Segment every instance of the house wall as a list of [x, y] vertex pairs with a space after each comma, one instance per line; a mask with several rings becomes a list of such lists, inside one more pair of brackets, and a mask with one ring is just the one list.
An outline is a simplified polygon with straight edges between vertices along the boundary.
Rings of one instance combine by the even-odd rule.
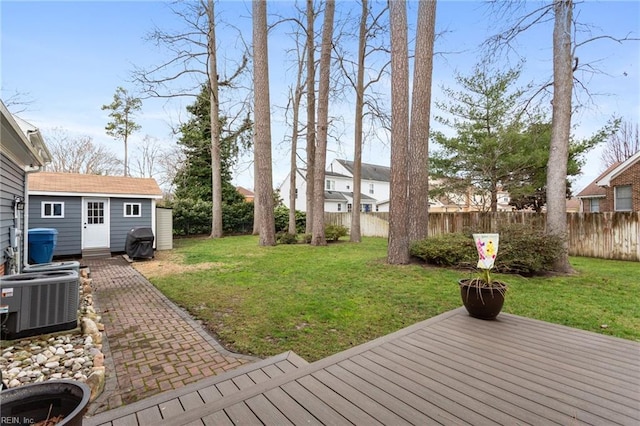
[[[110, 198], [110, 246], [112, 252], [120, 252], [125, 251], [125, 245], [127, 234], [132, 228], [139, 227], [155, 228], [152, 225], [152, 201], [148, 199], [132, 198]], [[124, 203], [141, 203], [141, 217], [124, 217]]]
[[614, 211], [615, 207], [615, 195], [614, 188], [617, 186], [632, 185], [632, 211], [636, 212], [640, 211], [640, 161], [639, 161], [629, 167], [613, 179], [611, 181], [609, 187], [606, 187], [606, 198], [601, 201], [601, 212]]
[[[52, 228], [57, 229], [58, 233], [57, 243], [54, 252], [54, 257], [74, 256], [82, 253], [82, 197], [30, 195], [29, 200], [29, 228]], [[124, 252], [127, 233], [132, 227], [152, 227], [152, 201], [148, 199], [130, 198], [110, 198], [110, 248], [112, 252]], [[64, 218], [41, 218], [41, 204], [43, 202], [65, 202]], [[141, 204], [141, 217], [124, 217], [124, 202]]]
[[[306, 195], [307, 183], [300, 172], [298, 170], [296, 173], [296, 186], [298, 190], [296, 201], [295, 210], [299, 211], [306, 212]], [[289, 179], [291, 175], [289, 173], [282, 183], [279, 188], [280, 192], [280, 197], [283, 204], [288, 208], [290, 208], [289, 195], [290, 183]]]
[[[52, 228], [58, 231], [56, 247], [53, 253], [54, 257], [61, 256], [71, 256], [81, 254], [82, 230], [82, 197], [29, 195], [29, 228]], [[42, 202], [64, 202], [64, 218], [42, 218]]]
[[[379, 206], [379, 212], [388, 211], [388, 202], [390, 195], [390, 184], [387, 182], [363, 179], [361, 183], [361, 193], [374, 199], [378, 202], [387, 202]], [[325, 185], [327, 180], [333, 180], [335, 183], [333, 190], [341, 192], [353, 192], [353, 180], [349, 171], [341, 165], [338, 161], [334, 160], [330, 165], [325, 177]], [[298, 170], [296, 178], [296, 186], [298, 189], [295, 209], [299, 211], [306, 212], [306, 194], [307, 182]], [[290, 184], [288, 175], [279, 187], [280, 193], [280, 197], [284, 205], [290, 209], [289, 196], [289, 192]], [[333, 200], [325, 200], [325, 212], [337, 212], [337, 201]], [[348, 201], [341, 201], [341, 211], [346, 213]], [[376, 211], [376, 201], [365, 200], [362, 202], [372, 204], [372, 211]], [[373, 194], [370, 193], [370, 184], [373, 184]]]
[[[10, 229], [17, 225], [14, 214], [13, 206], [14, 196], [24, 196], [25, 190], [25, 175], [24, 171], [3, 153], [0, 156], [0, 169], [2, 172], [0, 175], [0, 275], [4, 275], [9, 270], [5, 270], [5, 265], [8, 260], [5, 251], [10, 245]], [[23, 228], [24, 220], [23, 213], [19, 212], [20, 227]], [[22, 243], [17, 248], [21, 249]]]

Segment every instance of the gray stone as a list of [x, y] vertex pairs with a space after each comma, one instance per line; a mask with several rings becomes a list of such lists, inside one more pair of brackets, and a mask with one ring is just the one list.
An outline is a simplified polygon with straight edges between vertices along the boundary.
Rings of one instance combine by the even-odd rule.
[[44, 365], [48, 359], [44, 354], [40, 353], [36, 355], [36, 360], [35, 358], [36, 363], [40, 365]]
[[99, 395], [103, 392], [105, 383], [105, 367], [95, 367], [92, 372], [87, 378], [86, 383], [91, 390], [90, 402], [94, 401]]

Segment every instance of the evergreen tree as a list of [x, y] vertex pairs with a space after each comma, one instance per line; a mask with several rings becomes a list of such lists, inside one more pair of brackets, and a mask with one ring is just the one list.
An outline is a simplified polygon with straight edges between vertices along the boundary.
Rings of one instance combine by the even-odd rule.
[[124, 143], [124, 176], [129, 176], [128, 151], [128, 139], [131, 134], [142, 127], [133, 120], [135, 115], [140, 111], [142, 104], [141, 99], [129, 94], [127, 90], [121, 87], [118, 87], [113, 97], [113, 102], [107, 105], [103, 105], [100, 109], [110, 111], [109, 116], [111, 120], [105, 127], [106, 134], [116, 139], [121, 139]]
[[[179, 199], [187, 199], [212, 202], [211, 148], [210, 107], [209, 88], [204, 84], [202, 90], [194, 103], [186, 108], [191, 117], [188, 121], [180, 126], [181, 137], [177, 142], [182, 148], [186, 158], [184, 165], [177, 174], [174, 182], [176, 186], [175, 197]], [[223, 131], [221, 139], [221, 168], [223, 204], [233, 204], [244, 200], [231, 183], [232, 176], [231, 171], [241, 149], [248, 147], [251, 139], [251, 122], [247, 116], [238, 128], [229, 130], [227, 120], [223, 117], [219, 117], [220, 127]]]
[[[497, 210], [497, 195], [500, 188], [510, 194], [510, 204], [519, 209], [531, 209], [540, 211], [547, 201], [547, 173], [551, 147], [552, 122], [542, 113], [533, 113], [522, 109], [524, 90], [512, 88], [521, 74], [516, 70], [499, 71], [491, 68], [489, 63], [482, 63], [476, 66], [471, 76], [457, 76], [456, 80], [462, 88], [459, 92], [448, 88], [444, 89], [449, 98], [449, 102], [436, 102], [437, 107], [447, 114], [435, 117], [437, 121], [455, 130], [455, 136], [447, 137], [441, 132], [433, 132], [433, 138], [442, 148], [430, 157], [431, 175], [442, 180], [440, 185], [429, 192], [433, 196], [448, 194], [467, 196], [471, 193], [481, 208], [488, 206], [492, 212]], [[617, 125], [617, 121], [613, 121], [589, 138], [582, 140], [570, 139], [566, 178], [578, 175], [584, 162], [584, 155], [608, 136]], [[565, 197], [571, 197], [571, 185], [567, 178]]]

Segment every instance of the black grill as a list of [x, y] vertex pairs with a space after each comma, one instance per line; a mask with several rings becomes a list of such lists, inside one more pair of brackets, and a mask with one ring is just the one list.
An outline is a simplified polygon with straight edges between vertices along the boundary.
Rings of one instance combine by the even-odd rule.
[[128, 256], [133, 259], [150, 259], [154, 257], [154, 252], [153, 248], [154, 236], [151, 228], [139, 227], [131, 229], [128, 233], [125, 244], [125, 251]]

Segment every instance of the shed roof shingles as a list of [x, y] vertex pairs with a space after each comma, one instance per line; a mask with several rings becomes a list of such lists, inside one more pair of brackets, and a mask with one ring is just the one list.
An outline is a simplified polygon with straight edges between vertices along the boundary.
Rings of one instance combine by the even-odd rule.
[[89, 194], [107, 194], [130, 195], [148, 196], [157, 197], [162, 196], [162, 191], [154, 178], [139, 178], [119, 176], [110, 176], [83, 174], [67, 173], [40, 172], [30, 175], [29, 180], [29, 191], [36, 192], [51, 192]]

